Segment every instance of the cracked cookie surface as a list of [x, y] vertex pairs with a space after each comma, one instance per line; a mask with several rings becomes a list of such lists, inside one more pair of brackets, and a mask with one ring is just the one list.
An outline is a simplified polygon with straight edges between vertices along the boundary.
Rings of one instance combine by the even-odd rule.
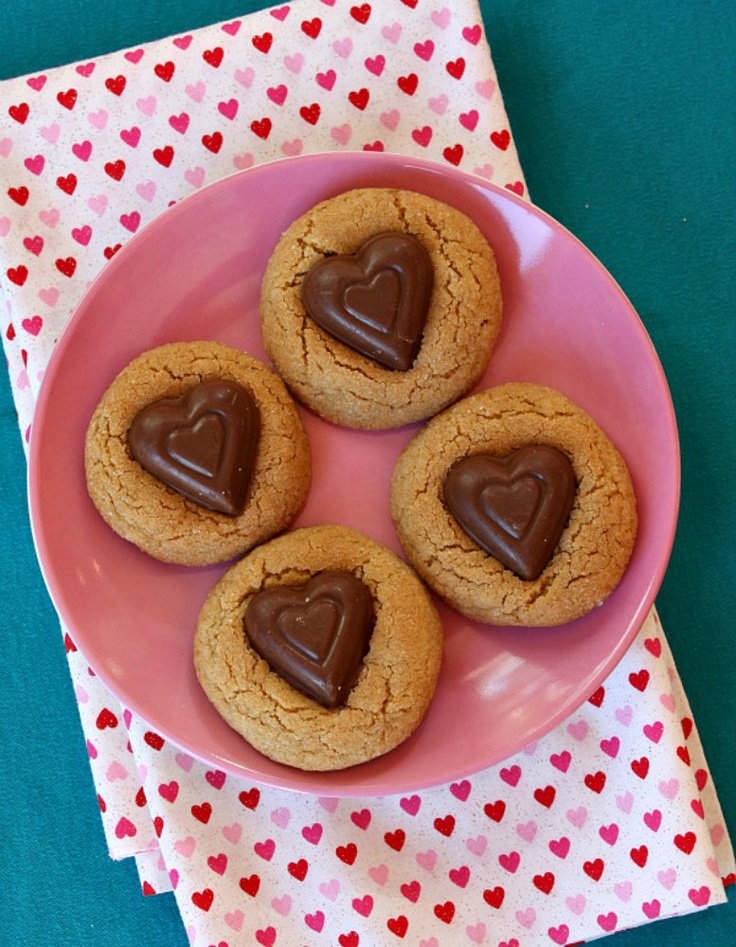
[[[90, 421], [85, 441], [85, 472], [89, 496], [112, 530], [161, 561], [196, 566], [225, 561], [242, 553], [285, 528], [299, 511], [307, 493], [311, 471], [309, 444], [295, 404], [280, 378], [268, 366], [243, 352], [219, 342], [175, 342], [147, 351], [135, 359], [116, 377], [102, 397]], [[241, 514], [232, 516], [208, 510], [165, 485], [133, 460], [128, 444], [128, 433], [133, 419], [141, 408], [163, 398], [176, 398], [200, 382], [217, 379], [235, 381], [250, 391], [259, 407], [261, 431], [247, 502]]]
[[[581, 616], [605, 600], [622, 578], [634, 546], [637, 528], [636, 500], [627, 466], [615, 446], [590, 416], [558, 391], [540, 385], [513, 383], [490, 388], [466, 398], [431, 420], [404, 449], [397, 462], [391, 483], [391, 511], [400, 540], [412, 564], [435, 592], [468, 618], [490, 624], [538, 626], [562, 624]], [[553, 556], [540, 576], [532, 581], [524, 581], [483, 550], [462, 529], [443, 503], [444, 478], [452, 465], [463, 457], [485, 453], [500, 457], [530, 443], [553, 446], [568, 456], [574, 469], [577, 486], [570, 517]]]
[[[394, 189], [368, 188], [352, 190], [320, 203], [296, 220], [281, 237], [268, 263], [263, 280], [260, 304], [262, 335], [269, 356], [296, 397], [322, 417], [343, 426], [364, 429], [386, 429], [427, 418], [462, 396], [483, 374], [500, 330], [502, 310], [500, 286], [494, 253], [478, 227], [466, 215], [444, 203], [415, 192]], [[329, 335], [307, 316], [301, 297], [301, 285], [310, 268], [329, 256], [352, 254], [370, 237], [388, 231], [407, 233], [417, 238], [429, 252], [434, 273], [434, 284], [420, 349], [409, 371], [397, 371], [385, 368]]]
[[[324, 525], [293, 530], [256, 548], [228, 570], [211, 591], [201, 610], [195, 635], [194, 662], [199, 682], [218, 713], [257, 750], [275, 761], [306, 770], [318, 771], [339, 770], [385, 754], [410, 736], [422, 720], [435, 690], [442, 654], [442, 625], [431, 597], [412, 569], [390, 550], [345, 526]], [[330, 710], [298, 691], [275, 673], [249, 645], [242, 623], [250, 599], [261, 590], [279, 585], [302, 585], [315, 575], [332, 569], [349, 571], [367, 585], [375, 599], [375, 621], [368, 650], [356, 683], [343, 706]]]

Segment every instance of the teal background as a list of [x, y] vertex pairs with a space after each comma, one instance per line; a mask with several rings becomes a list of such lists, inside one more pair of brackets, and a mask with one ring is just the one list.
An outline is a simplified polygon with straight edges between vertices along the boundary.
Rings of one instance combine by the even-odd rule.
[[[678, 417], [682, 449], [683, 494], [677, 539], [658, 605], [689, 698], [732, 834], [736, 834], [736, 733], [734, 707], [736, 668], [734, 571], [736, 538], [735, 312], [736, 209], [736, 7], [731, 0], [648, 2], [600, 0], [481, 0], [484, 21], [531, 197], [588, 245], [614, 275], [641, 315], [665, 365]], [[182, 947], [187, 941], [171, 895], [142, 898], [133, 862], [113, 863], [108, 859], [57, 622], [38, 571], [29, 531], [24, 485], [25, 464], [7, 376], [0, 377], [0, 518], [4, 532], [0, 590], [0, 642], [3, 665], [0, 699], [0, 943], [21, 947]], [[37, 71], [244, 14], [266, 5], [256, 0], [35, 0], [4, 0], [0, 34], [0, 79]], [[736, 941], [736, 895], [727, 906], [615, 935], [617, 947], [656, 945], [731, 947]]]

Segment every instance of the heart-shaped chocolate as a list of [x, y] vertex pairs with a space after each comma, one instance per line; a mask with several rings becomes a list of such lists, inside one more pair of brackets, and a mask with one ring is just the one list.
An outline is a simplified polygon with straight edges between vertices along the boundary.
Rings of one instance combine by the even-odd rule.
[[255, 461], [260, 433], [260, 416], [257, 404], [249, 391], [232, 381], [216, 380], [196, 384], [179, 397], [159, 400], [142, 408], [132, 422], [128, 435], [130, 453], [140, 465], [163, 483], [205, 508], [232, 516], [239, 515], [244, 508]]
[[481, 454], [464, 458], [451, 467], [444, 481], [444, 498], [446, 506], [466, 533], [479, 545], [522, 579], [531, 580], [539, 576], [552, 557], [569, 517], [576, 491], [576, 478], [569, 458], [561, 451], [546, 445], [527, 445], [504, 457]]
[[357, 679], [363, 659], [367, 651], [374, 620], [374, 606], [372, 594], [366, 585], [351, 573], [331, 570], [316, 575], [303, 586], [277, 585], [256, 593], [247, 606], [244, 619], [245, 633], [253, 649], [268, 662], [272, 670], [305, 695], [332, 709], [344, 704]]
[[307, 312], [317, 324], [348, 346], [388, 368], [403, 371], [411, 368], [419, 348], [430, 302], [433, 280], [432, 264], [428, 252], [413, 235], [397, 232], [385, 232], [370, 238], [352, 255], [337, 255], [324, 258], [306, 274], [302, 286], [302, 299]]

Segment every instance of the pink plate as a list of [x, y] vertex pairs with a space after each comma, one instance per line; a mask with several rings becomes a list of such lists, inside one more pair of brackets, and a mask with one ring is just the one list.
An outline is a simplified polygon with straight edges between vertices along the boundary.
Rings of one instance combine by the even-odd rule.
[[[109, 263], [79, 305], [55, 352], [42, 387], [31, 444], [29, 484], [32, 525], [39, 558], [54, 604], [93, 669], [120, 701], [178, 747], [231, 774], [294, 790], [345, 796], [382, 795], [430, 786], [468, 775], [514, 754], [568, 716], [599, 686], [628, 648], [655, 599], [671, 551], [679, 497], [679, 452], [673, 409], [660, 363], [643, 326], [617, 284], [589, 252], [558, 223], [514, 195], [469, 175], [420, 160], [374, 153], [302, 156], [237, 173], [181, 201], [140, 231]], [[589, 412], [617, 444], [631, 469], [639, 504], [640, 531], [632, 560], [620, 586], [601, 608], [566, 626], [544, 629], [509, 629], [473, 624], [441, 605], [446, 634], [444, 663], [435, 699], [416, 735], [386, 757], [338, 773], [310, 774], [273, 763], [248, 746], [212, 709], [196, 681], [191, 658], [193, 631], [203, 599], [224, 568], [189, 569], [159, 563], [116, 536], [100, 518], [87, 497], [83, 469], [83, 441], [89, 418], [104, 389], [134, 356], [162, 342], [215, 338], [265, 359], [259, 333], [258, 298], [263, 268], [280, 234], [299, 215], [319, 201], [352, 187], [387, 186], [418, 190], [455, 205], [478, 223], [497, 253], [505, 303], [503, 330], [481, 387], [514, 380], [543, 383], [558, 388]], [[368, 434], [340, 429], [302, 411], [314, 455], [313, 486], [296, 525], [343, 522], [400, 552], [388, 511], [388, 484], [396, 456], [415, 428]]]

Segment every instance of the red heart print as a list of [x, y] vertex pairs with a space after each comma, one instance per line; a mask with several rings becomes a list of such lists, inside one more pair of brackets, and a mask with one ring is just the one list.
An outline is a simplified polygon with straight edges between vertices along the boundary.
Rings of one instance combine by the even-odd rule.
[[153, 731], [147, 731], [144, 735], [144, 740], [153, 750], [160, 751], [164, 744], [164, 739], [157, 733]]
[[170, 82], [175, 72], [176, 68], [174, 62], [169, 60], [163, 63], [159, 63], [154, 66], [154, 74], [165, 82]]
[[362, 88], [359, 90], [350, 92], [348, 98], [352, 105], [360, 110], [364, 110], [368, 104], [370, 98], [370, 94], [368, 88]]
[[534, 791], [534, 799], [546, 808], [550, 808], [554, 801], [556, 795], [556, 791], [554, 787], [550, 785], [543, 788], [539, 788]]
[[388, 918], [387, 925], [388, 929], [394, 934], [400, 938], [404, 938], [408, 930], [408, 920], [404, 915], [399, 915], [397, 918]]
[[262, 34], [253, 36], [251, 40], [254, 47], [259, 51], [267, 55], [273, 42], [273, 35], [269, 32], [265, 32]]
[[506, 810], [506, 803], [502, 800], [498, 800], [493, 803], [487, 803], [484, 807], [484, 812], [489, 818], [498, 823], [502, 820]]
[[126, 86], [126, 78], [122, 74], [117, 76], [108, 78], [105, 82], [105, 87], [116, 96], [121, 96]]
[[443, 151], [444, 158], [451, 164], [455, 166], [459, 165], [463, 157], [464, 151], [463, 147], [459, 142], [453, 146], [447, 146]]
[[20, 206], [24, 206], [27, 202], [30, 195], [28, 188], [24, 186], [14, 187], [9, 188], [7, 193], [12, 200]]
[[397, 84], [401, 91], [410, 96], [414, 95], [418, 86], [418, 77], [415, 73], [411, 73], [405, 76], [400, 76], [397, 80]]
[[359, 937], [358, 933], [354, 931], [350, 931], [339, 935], [338, 940], [340, 947], [358, 947], [359, 941]]
[[640, 846], [632, 848], [630, 851], [630, 857], [638, 867], [642, 868], [645, 866], [648, 859], [648, 848], [645, 844]]
[[642, 692], [646, 689], [650, 678], [649, 672], [645, 667], [639, 671], [630, 673], [628, 679], [631, 685], [636, 689]]
[[555, 880], [555, 875], [551, 872], [547, 872], [542, 875], [535, 875], [533, 878], [533, 883], [536, 888], [545, 894], [549, 894], [554, 886]]
[[118, 160], [105, 163], [104, 168], [106, 174], [114, 180], [121, 181], [125, 173], [126, 167], [125, 161], [118, 159]]
[[602, 705], [605, 695], [605, 690], [603, 686], [600, 686], [588, 699], [589, 703], [590, 703], [594, 706], [599, 707]]
[[202, 57], [208, 64], [214, 68], [218, 68], [223, 60], [224, 54], [223, 48], [218, 46], [204, 51]]
[[510, 132], [506, 129], [499, 131], [491, 132], [490, 139], [493, 145], [503, 151], [505, 151], [509, 146], [511, 141]]
[[75, 174], [69, 173], [68, 175], [57, 177], [56, 183], [58, 187], [68, 195], [72, 195], [76, 189], [78, 180]]
[[20, 265], [14, 268], [9, 268], [6, 272], [10, 281], [19, 286], [23, 286], [28, 276], [28, 269], [24, 265]]
[[359, 6], [355, 6], [351, 7], [350, 12], [351, 17], [361, 24], [367, 23], [371, 13], [371, 6], [367, 2]]
[[404, 830], [400, 829], [396, 829], [398, 830], [386, 832], [384, 835], [384, 840], [389, 847], [396, 851], [401, 851], [405, 843], [406, 837]]
[[524, 184], [520, 181], [515, 181], [517, 182], [508, 183], [504, 185], [505, 188], [514, 193], [520, 196], [522, 196], [524, 192]]
[[223, 135], [218, 131], [216, 131], [210, 135], [211, 134], [205, 134], [202, 138], [202, 142], [205, 148], [215, 154], [217, 154], [222, 146], [223, 142]]
[[239, 886], [244, 892], [252, 897], [256, 896], [260, 887], [261, 881], [260, 876], [254, 873], [246, 877], [241, 877], [239, 880]]
[[60, 91], [57, 95], [57, 99], [63, 107], [69, 110], [73, 109], [76, 103], [78, 95], [76, 89], [72, 88], [65, 91]]
[[684, 853], [689, 855], [692, 852], [697, 840], [696, 834], [691, 831], [683, 834], [677, 834], [674, 838], [674, 843], [677, 848]]
[[254, 120], [250, 125], [251, 130], [261, 139], [266, 140], [269, 136], [272, 129], [272, 123], [270, 118], [266, 117], [260, 120]]
[[586, 861], [583, 865], [583, 869], [586, 875], [596, 882], [600, 880], [604, 870], [605, 864], [603, 860], [599, 858], [592, 861]]
[[23, 102], [18, 105], [11, 105], [8, 110], [10, 117], [20, 124], [24, 124], [26, 121], [30, 112], [30, 108], [27, 102]]
[[456, 79], [461, 79], [465, 71], [466, 63], [463, 57], [458, 57], [457, 59], [446, 63], [446, 70], [450, 76]]
[[587, 774], [584, 779], [584, 782], [587, 788], [600, 795], [606, 783], [606, 777], [605, 773], [601, 771], [597, 771], [595, 774]]
[[455, 818], [450, 813], [443, 818], [438, 817], [434, 821], [434, 828], [441, 834], [447, 837], [451, 836], [454, 830], [456, 822]]
[[299, 881], [303, 881], [308, 873], [309, 865], [306, 859], [302, 858], [295, 862], [290, 862], [287, 866], [288, 873], [293, 877]]
[[503, 903], [505, 895], [505, 889], [500, 886], [496, 886], [492, 889], [485, 889], [483, 892], [483, 899], [493, 908], [499, 909]]
[[118, 726], [118, 718], [109, 708], [103, 708], [99, 713], [96, 719], [96, 725], [98, 729], [103, 730], [107, 728], [113, 729]]
[[241, 791], [238, 797], [240, 802], [248, 809], [255, 810], [258, 806], [260, 799], [260, 791], [257, 787], [253, 787], [248, 790]]
[[209, 822], [212, 814], [212, 806], [207, 802], [202, 802], [204, 803], [191, 805], [191, 812], [195, 819], [205, 825]]
[[649, 759], [645, 756], [631, 762], [631, 769], [640, 779], [645, 779], [649, 770]]
[[447, 901], [441, 904], [436, 904], [434, 908], [434, 914], [442, 921], [448, 925], [452, 922], [455, 912], [455, 904], [451, 901]]
[[205, 912], [209, 911], [214, 900], [214, 892], [209, 888], [205, 888], [200, 892], [196, 891], [192, 894], [191, 899], [194, 905]]
[[322, 27], [322, 22], [319, 17], [315, 17], [310, 20], [306, 20], [301, 23], [301, 29], [306, 35], [312, 39], [316, 39], [320, 34]]
[[353, 843], [349, 843], [343, 846], [338, 846], [335, 853], [340, 860], [346, 864], [351, 865], [353, 864], [357, 856], [358, 852], [357, 846]]
[[154, 159], [160, 164], [165, 167], [170, 167], [174, 157], [174, 150], [172, 146], [168, 145], [161, 148], [154, 149], [153, 154]]
[[321, 106], [317, 103], [313, 103], [308, 106], [302, 106], [299, 111], [300, 116], [308, 123], [313, 126], [317, 124], [321, 114]]

